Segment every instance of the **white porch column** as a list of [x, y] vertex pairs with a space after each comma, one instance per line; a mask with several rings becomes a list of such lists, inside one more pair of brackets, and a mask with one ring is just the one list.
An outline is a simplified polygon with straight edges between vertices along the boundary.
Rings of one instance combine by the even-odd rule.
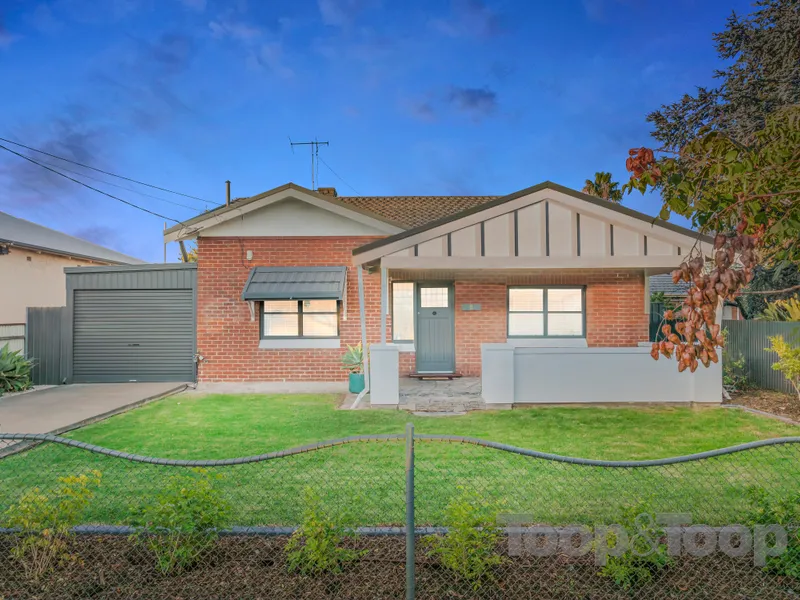
[[369, 348], [367, 340], [367, 336], [365, 310], [365, 300], [363, 276], [363, 268], [359, 265], [357, 268], [358, 290], [358, 294], [360, 314], [361, 340], [363, 353], [363, 366], [365, 377], [365, 391], [370, 391], [370, 376], [369, 353]]
[[370, 347], [371, 357], [371, 373], [370, 402], [371, 406], [393, 407], [399, 405], [399, 347], [395, 344], [375, 344]]
[[381, 271], [381, 344], [386, 344], [386, 331], [388, 308], [388, 269], [382, 266]]
[[510, 407], [515, 401], [514, 372], [514, 347], [509, 344], [496, 343], [488, 344], [481, 344], [481, 374], [482, 396], [487, 405], [492, 405], [496, 408], [501, 408], [496, 405], [506, 405]]

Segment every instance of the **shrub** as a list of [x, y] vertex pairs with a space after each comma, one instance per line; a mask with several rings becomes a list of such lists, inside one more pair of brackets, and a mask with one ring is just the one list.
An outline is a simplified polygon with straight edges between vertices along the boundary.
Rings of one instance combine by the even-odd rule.
[[83, 511], [93, 496], [92, 488], [100, 485], [102, 474], [96, 470], [88, 474], [58, 478], [59, 485], [46, 493], [36, 488], [25, 493], [16, 504], [11, 505], [3, 515], [3, 526], [20, 530], [17, 540], [11, 551], [12, 558], [21, 564], [26, 577], [32, 580], [38, 580], [61, 564], [77, 560], [75, 556], [69, 553], [69, 539], [74, 535], [71, 528], [79, 524]]
[[289, 571], [304, 574], [315, 574], [341, 572], [346, 565], [366, 555], [367, 551], [358, 551], [342, 547], [343, 540], [354, 535], [335, 522], [323, 505], [319, 495], [307, 488], [304, 495], [305, 508], [302, 524], [292, 535], [285, 548]]
[[775, 352], [780, 359], [772, 365], [772, 369], [782, 371], [786, 379], [795, 390], [800, 399], [800, 346], [792, 346], [781, 336], [773, 336], [769, 338], [770, 346], [766, 350]]
[[450, 502], [446, 508], [444, 524], [449, 528], [447, 534], [427, 537], [425, 542], [429, 547], [429, 555], [438, 557], [444, 567], [451, 571], [460, 579], [469, 583], [476, 592], [484, 582], [493, 580], [493, 570], [503, 563], [504, 559], [497, 551], [500, 535], [499, 531], [486, 516], [487, 511], [492, 510], [492, 505], [473, 494], [462, 491], [461, 495]]
[[212, 475], [205, 469], [191, 469], [189, 473], [171, 477], [166, 487], [156, 498], [153, 503], [139, 509], [132, 520], [139, 529], [133, 536], [135, 542], [145, 547], [155, 555], [158, 570], [164, 575], [189, 569], [218, 539], [218, 530], [226, 525], [229, 517], [230, 506], [213, 486], [214, 480], [222, 479], [223, 475]]
[[11, 351], [7, 344], [0, 349], [0, 397], [5, 393], [22, 391], [31, 388], [31, 383], [30, 374], [32, 366], [32, 362], [24, 357], [20, 351]]
[[723, 385], [729, 393], [743, 391], [748, 389], [750, 385], [747, 375], [747, 369], [745, 357], [739, 352], [737, 359], [731, 358], [727, 351], [723, 351]]
[[800, 522], [800, 492], [772, 498], [763, 488], [750, 488], [747, 493], [751, 508], [749, 518], [751, 525], [770, 525], [774, 524], [784, 526], [787, 530], [787, 549], [781, 555], [767, 558], [765, 570], [774, 574], [789, 576], [800, 579], [800, 532], [797, 527]]
[[358, 374], [363, 373], [364, 355], [361, 343], [359, 343], [355, 346], [347, 345], [347, 350], [341, 359], [343, 368], [350, 373]]
[[800, 299], [796, 296], [791, 298], [769, 302], [764, 310], [758, 318], [762, 320], [783, 322], [790, 321], [800, 321]]
[[[667, 546], [663, 543], [665, 531], [657, 525], [655, 515], [645, 501], [624, 507], [620, 524], [628, 534], [628, 549], [619, 556], [609, 556], [599, 575], [613, 579], [615, 584], [625, 589], [636, 587], [652, 579], [653, 575], [670, 565], [672, 560], [668, 554]], [[614, 548], [617, 542], [613, 532], [609, 532], [607, 543], [610, 548]]]

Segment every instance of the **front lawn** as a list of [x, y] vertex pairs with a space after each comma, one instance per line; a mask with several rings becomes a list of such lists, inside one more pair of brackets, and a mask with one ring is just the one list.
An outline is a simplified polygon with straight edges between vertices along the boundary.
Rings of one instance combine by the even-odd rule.
[[[797, 435], [800, 428], [735, 410], [664, 407], [644, 408], [545, 408], [476, 413], [449, 418], [417, 417], [398, 411], [336, 411], [334, 396], [182, 396], [173, 397], [71, 433], [72, 438], [123, 451], [169, 458], [204, 459], [233, 458], [293, 447], [323, 440], [363, 434], [402, 433], [407, 421], [414, 421], [417, 433], [464, 435], [563, 455], [614, 460], [659, 458], [703, 451], [766, 438]], [[800, 447], [786, 444], [700, 462], [643, 469], [585, 467], [536, 459], [469, 445], [418, 441], [416, 457], [417, 523], [439, 523], [445, 505], [464, 488], [477, 493], [502, 512], [529, 513], [539, 522], [589, 522], [614, 518], [624, 504], [645, 499], [657, 510], [694, 513], [696, 522], [720, 523], [745, 516], [745, 492], [751, 485], [777, 492], [800, 489]], [[233, 506], [235, 525], [295, 524], [302, 513], [302, 496], [307, 487], [316, 490], [342, 519], [361, 524], [401, 524], [404, 507], [404, 442], [363, 442], [260, 463], [213, 468], [224, 477], [216, 484]], [[52, 444], [0, 461], [0, 512], [31, 486], [50, 487], [57, 477], [95, 468], [103, 472], [103, 485], [90, 509], [91, 522], [125, 523], [131, 508], [153, 497], [166, 479], [181, 469], [128, 462]]]

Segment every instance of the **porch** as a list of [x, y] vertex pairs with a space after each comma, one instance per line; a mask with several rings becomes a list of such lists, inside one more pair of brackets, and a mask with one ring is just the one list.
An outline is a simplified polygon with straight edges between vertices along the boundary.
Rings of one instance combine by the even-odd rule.
[[[487, 406], [481, 395], [481, 379], [477, 377], [467, 377], [448, 379], [423, 379], [399, 376], [398, 399], [397, 404], [372, 404], [370, 392], [366, 394], [355, 408], [369, 409], [374, 408], [387, 408], [404, 410], [414, 413], [433, 415], [458, 415], [477, 410], [485, 410]], [[342, 407], [353, 408], [357, 398], [351, 394]], [[378, 384], [379, 389], [383, 386]]]
[[[363, 272], [380, 272], [380, 343], [369, 346], [367, 375], [371, 406], [389, 406], [431, 404], [424, 399], [451, 398], [464, 394], [440, 394], [435, 383], [406, 381], [403, 376], [412, 373], [442, 373], [481, 379], [480, 396], [487, 405], [499, 407], [521, 403], [721, 402], [721, 365], [679, 376], [674, 361], [654, 361], [649, 355], [649, 275], [668, 272], [686, 258], [686, 250], [708, 254], [711, 240], [652, 217], [550, 184], [543, 184], [438, 222], [366, 244], [353, 252], [358, 273], [362, 344], [367, 348]], [[454, 391], [461, 384], [438, 384]]]

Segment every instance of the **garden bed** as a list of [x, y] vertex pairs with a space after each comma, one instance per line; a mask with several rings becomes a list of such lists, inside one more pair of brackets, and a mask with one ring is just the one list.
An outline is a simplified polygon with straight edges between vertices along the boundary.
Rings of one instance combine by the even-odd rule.
[[729, 403], [739, 405], [773, 414], [790, 419], [796, 422], [800, 422], [800, 400], [796, 395], [772, 390], [755, 389], [734, 394]]
[[[70, 551], [76, 558], [37, 584], [27, 581], [9, 554], [10, 537], [0, 538], [0, 597], [18, 600], [55, 600], [79, 598], [108, 599], [174, 599], [345, 598], [354, 600], [397, 599], [405, 596], [405, 550], [403, 537], [362, 537], [352, 543], [368, 552], [363, 558], [340, 573], [307, 576], [289, 573], [283, 550], [287, 537], [232, 536], [221, 538], [193, 569], [178, 575], [161, 575], [150, 554], [123, 536], [80, 535], [72, 541]], [[616, 586], [610, 579], [599, 576], [593, 557], [510, 558], [497, 570], [495, 580], [484, 584], [478, 592], [459, 582], [435, 560], [428, 558], [418, 543], [416, 589], [418, 599], [527, 598], [628, 600], [632, 598], [687, 599], [796, 599], [800, 589], [800, 582], [790, 578], [774, 576], [753, 565], [751, 559], [733, 559], [718, 553], [706, 558], [681, 558], [646, 584], [628, 591]]]

